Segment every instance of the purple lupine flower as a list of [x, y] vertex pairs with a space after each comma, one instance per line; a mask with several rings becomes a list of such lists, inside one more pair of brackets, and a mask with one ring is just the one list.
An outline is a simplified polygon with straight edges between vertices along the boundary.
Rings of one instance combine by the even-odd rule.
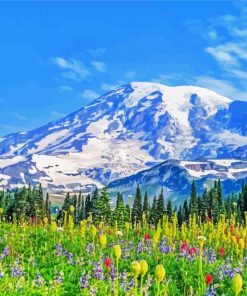
[[9, 255], [10, 251], [10, 250], [9, 246], [5, 246], [5, 247], [0, 256], [0, 259], [3, 259]]
[[99, 280], [103, 280], [104, 278], [103, 269], [101, 265], [97, 262], [93, 262], [94, 267], [93, 270], [93, 276]]
[[21, 275], [21, 271], [19, 267], [18, 266], [14, 266], [13, 268], [12, 266], [11, 272], [11, 276], [14, 277], [20, 277]]
[[86, 252], [89, 253], [89, 254], [94, 252], [94, 248], [93, 244], [88, 244], [86, 248]]
[[207, 288], [205, 296], [216, 296], [217, 295], [216, 290], [214, 287], [215, 286], [210, 286], [212, 287]]
[[232, 268], [232, 265], [228, 259], [227, 262], [227, 263], [219, 267], [219, 279], [222, 280], [225, 278], [223, 277], [230, 277], [231, 279], [233, 278], [235, 274], [240, 273], [242, 273], [243, 269], [243, 267], [238, 267]]
[[9, 254], [10, 248], [7, 246], [6, 246], [3, 251], [2, 253], [6, 258]]
[[64, 252], [64, 254], [67, 259], [69, 264], [74, 265], [75, 263], [74, 257], [72, 253], [67, 251], [66, 249]]
[[172, 251], [171, 247], [170, 246], [166, 244], [166, 240], [161, 240], [159, 250], [160, 248], [160, 252], [163, 254], [166, 254]]
[[110, 276], [112, 281], [116, 280], [117, 276], [117, 272], [116, 268], [112, 265], [109, 273]]
[[145, 248], [145, 246], [144, 242], [139, 242], [137, 246], [137, 253], [139, 253], [144, 252]]
[[88, 280], [88, 276], [87, 275], [83, 275], [80, 277], [79, 284], [81, 289], [83, 289], [88, 288], [89, 284]]
[[203, 254], [203, 256], [207, 262], [208, 263], [210, 264], [216, 262], [217, 260], [216, 254], [214, 249], [210, 248], [212, 249], [205, 250]]
[[62, 244], [61, 243], [57, 243], [56, 246], [56, 256], [58, 257], [62, 256], [63, 250]]

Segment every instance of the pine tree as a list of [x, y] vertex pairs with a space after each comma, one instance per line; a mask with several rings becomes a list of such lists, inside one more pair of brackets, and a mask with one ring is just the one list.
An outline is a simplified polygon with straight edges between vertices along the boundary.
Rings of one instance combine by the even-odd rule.
[[201, 221], [204, 222], [205, 222], [207, 218], [207, 214], [208, 200], [208, 193], [207, 188], [205, 188], [203, 194], [201, 202]]
[[99, 199], [98, 208], [100, 217], [107, 223], [109, 223], [111, 219], [111, 215], [110, 200], [107, 187], [103, 187], [101, 191], [101, 194]]
[[71, 203], [71, 198], [69, 193], [67, 193], [63, 204], [62, 209], [64, 211], [69, 212], [69, 210]]
[[[242, 195], [243, 193], [243, 211], [244, 213], [247, 212], [247, 184], [244, 185], [243, 183]], [[244, 222], [247, 223], [247, 221]]]
[[26, 217], [27, 209], [28, 211], [27, 204], [27, 190], [25, 186], [19, 191], [15, 190], [15, 208], [16, 216], [17, 220], [21, 220], [24, 221]]
[[143, 212], [147, 214], [148, 210], [148, 198], [147, 191], [145, 191], [144, 199], [143, 206]]
[[82, 196], [81, 191], [79, 192], [78, 201], [77, 212], [78, 222], [81, 221], [81, 214], [82, 200]]
[[180, 204], [178, 211], [178, 225], [181, 226], [183, 222], [183, 213], [181, 205]]
[[99, 192], [97, 188], [96, 188], [93, 193], [92, 196], [92, 202], [91, 200], [92, 206], [92, 211], [93, 219], [96, 224], [100, 222], [101, 217], [100, 217], [99, 200]]
[[[69, 207], [70, 209], [71, 202], [71, 198], [69, 193], [67, 193], [62, 207], [62, 217], [61, 217], [63, 222], [65, 221], [66, 225], [68, 223]], [[65, 219], [65, 215], [68, 218], [66, 219]]]
[[226, 213], [227, 220], [228, 218], [229, 220], [232, 214], [231, 203], [230, 196], [228, 195], [225, 205]]
[[125, 209], [125, 221], [130, 222], [131, 222], [131, 212], [130, 205], [128, 204], [126, 204]]
[[80, 201], [81, 199], [80, 204], [80, 211], [78, 216], [78, 220], [80, 221], [85, 219], [86, 217], [85, 205], [85, 201], [84, 196], [81, 195], [81, 192], [80, 195]]
[[169, 218], [170, 220], [171, 218], [173, 213], [172, 208], [172, 204], [170, 199], [167, 204], [167, 208], [166, 211], [167, 215]]
[[165, 206], [164, 201], [163, 188], [162, 188], [157, 201], [157, 207], [156, 211], [157, 211], [158, 220], [160, 220], [163, 216], [165, 212]]
[[27, 213], [27, 217], [31, 218], [32, 220], [35, 216], [35, 207], [34, 192], [30, 184], [29, 184], [27, 192], [27, 202], [28, 206]]
[[132, 224], [140, 222], [142, 218], [142, 197], [140, 188], [138, 183], [138, 185], [136, 191], [136, 193], [132, 209]]
[[223, 200], [222, 189], [222, 187], [220, 179], [219, 178], [217, 185], [217, 198], [219, 210], [220, 214], [223, 214], [225, 212]]
[[157, 209], [157, 201], [156, 196], [154, 196], [151, 209], [149, 218], [149, 222], [156, 225], [158, 220]]
[[197, 217], [198, 213], [198, 202], [196, 189], [196, 185], [194, 180], [193, 179], [192, 185], [190, 199], [190, 213], [193, 217], [194, 213]]
[[117, 194], [117, 198], [116, 207], [114, 213], [115, 221], [119, 222], [118, 223], [118, 225], [121, 229], [124, 225], [125, 219], [125, 207], [122, 195], [119, 193]]
[[89, 194], [86, 196], [85, 203], [85, 214], [86, 218], [88, 218], [90, 214], [91, 212], [92, 214], [92, 207], [91, 198]]
[[188, 222], [189, 220], [190, 213], [188, 204], [187, 200], [185, 200], [183, 206], [183, 217], [184, 221]]
[[49, 221], [51, 221], [51, 217], [50, 204], [49, 194], [47, 192], [46, 196], [45, 207], [45, 214]]

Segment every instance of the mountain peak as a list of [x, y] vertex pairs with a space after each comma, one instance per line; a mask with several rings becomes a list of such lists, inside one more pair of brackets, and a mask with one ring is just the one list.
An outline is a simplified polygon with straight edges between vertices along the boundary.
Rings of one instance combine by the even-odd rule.
[[92, 186], [107, 183], [112, 180], [130, 175], [144, 169], [148, 168], [150, 164], [158, 163], [171, 158], [188, 160], [205, 157], [230, 157], [233, 153], [244, 154], [247, 146], [246, 133], [246, 117], [247, 103], [242, 103], [240, 111], [237, 103], [212, 91], [194, 86], [181, 86], [171, 87], [156, 83], [142, 82], [132, 82], [108, 92], [81, 109], [61, 119], [29, 132], [12, 134], [0, 139], [0, 184], [8, 186], [13, 185], [22, 186], [30, 182], [36, 184], [40, 182], [53, 190], [76, 190], [82, 186]]

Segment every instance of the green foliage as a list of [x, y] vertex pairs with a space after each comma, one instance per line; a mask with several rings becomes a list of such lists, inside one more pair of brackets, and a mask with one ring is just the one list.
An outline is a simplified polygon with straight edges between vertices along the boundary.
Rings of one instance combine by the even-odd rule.
[[141, 190], [138, 183], [138, 185], [136, 191], [136, 193], [132, 209], [132, 216], [131, 214], [132, 220], [132, 224], [140, 222], [142, 218], [142, 197]]

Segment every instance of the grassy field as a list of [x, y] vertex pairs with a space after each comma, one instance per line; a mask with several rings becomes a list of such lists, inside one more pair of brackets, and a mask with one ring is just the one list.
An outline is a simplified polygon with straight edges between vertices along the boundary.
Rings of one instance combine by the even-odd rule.
[[45, 219], [43, 225], [12, 224], [0, 223], [0, 295], [126, 295], [170, 295], [174, 296], [189, 295], [247, 295], [247, 264], [246, 239], [247, 227], [236, 225], [234, 217], [229, 221], [225, 221], [224, 215], [216, 226], [209, 222], [202, 225], [197, 224], [196, 219], [191, 219], [187, 226], [183, 224], [182, 228], [178, 229], [176, 215], [169, 222], [165, 215], [156, 229], [150, 225], [146, 224], [144, 216], [142, 225], [132, 226], [128, 223], [121, 226], [108, 226], [102, 223], [96, 227], [92, 223], [90, 218], [81, 222], [80, 226], [75, 226], [69, 215], [68, 223], [59, 228], [55, 221], [50, 223]]

